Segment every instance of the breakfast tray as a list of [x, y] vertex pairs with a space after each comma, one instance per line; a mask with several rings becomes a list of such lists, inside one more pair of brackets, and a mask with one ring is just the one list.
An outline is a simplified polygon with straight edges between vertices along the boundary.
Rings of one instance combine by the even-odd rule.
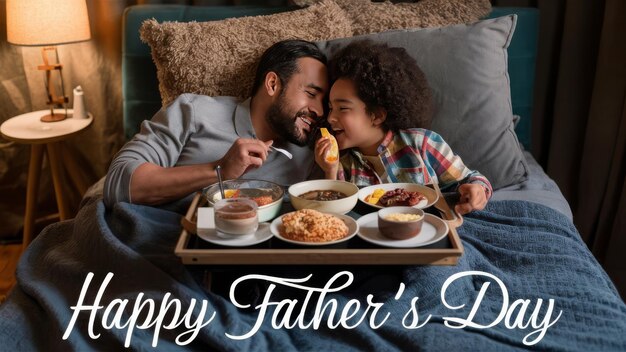
[[[195, 226], [197, 209], [202, 199], [201, 193], [195, 196], [185, 216], [182, 220], [183, 229], [175, 248], [175, 254], [180, 257], [184, 264], [195, 265], [287, 265], [299, 264], [314, 265], [342, 264], [351, 265], [370, 265], [375, 264], [398, 265], [456, 265], [464, 250], [456, 230], [463, 222], [462, 217], [449, 206], [438, 187], [433, 185], [439, 196], [438, 201], [434, 205], [435, 213], [448, 223], [449, 230], [447, 236], [438, 242], [425, 247], [409, 248], [394, 248], [382, 247], [366, 242], [357, 236], [345, 242], [324, 246], [302, 246], [289, 244], [274, 237], [267, 241], [254, 246], [246, 247], [227, 247], [211, 244], [198, 237], [195, 233]], [[288, 202], [283, 204], [283, 210], [291, 208]], [[359, 204], [368, 209], [367, 205]]]

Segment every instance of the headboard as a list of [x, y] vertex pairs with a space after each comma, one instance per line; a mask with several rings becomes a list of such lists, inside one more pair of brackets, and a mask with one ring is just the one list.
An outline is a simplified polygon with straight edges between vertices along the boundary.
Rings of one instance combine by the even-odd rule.
[[[214, 6], [208, 7], [177, 5], [138, 5], [127, 8], [124, 14], [123, 25], [122, 74], [124, 132], [126, 139], [130, 139], [138, 131], [141, 121], [151, 118], [161, 107], [161, 103], [155, 66], [152, 60], [149, 46], [139, 40], [139, 28], [144, 20], [154, 18], [158, 21], [177, 21], [181, 22], [218, 20], [227, 18], [247, 16], [264, 15], [291, 10], [285, 7], [227, 6]], [[531, 141], [531, 119], [539, 13], [535, 8], [501, 8], [495, 7], [489, 17], [493, 18], [513, 13], [519, 15], [515, 33], [508, 51], [508, 57], [513, 113], [522, 117], [516, 128], [516, 132], [521, 143], [528, 149]]]
[[512, 41], [508, 49], [508, 68], [510, 79], [512, 106], [513, 114], [520, 116], [519, 122], [515, 130], [519, 140], [526, 150], [530, 150], [531, 138], [531, 127], [535, 71], [535, 66], [537, 54], [537, 46], [539, 23], [539, 11], [535, 8], [502, 8], [495, 7], [489, 17], [492, 18], [498, 17], [513, 13], [518, 15], [518, 19]]

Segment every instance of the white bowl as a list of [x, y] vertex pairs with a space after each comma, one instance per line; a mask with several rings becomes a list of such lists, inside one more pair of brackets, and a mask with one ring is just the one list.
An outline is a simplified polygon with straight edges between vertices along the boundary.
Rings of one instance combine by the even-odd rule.
[[[228, 180], [223, 182], [224, 190], [239, 189], [259, 189], [262, 195], [270, 195], [272, 198], [272, 202], [258, 207], [258, 214], [259, 222], [263, 222], [270, 221], [278, 215], [282, 206], [284, 191], [280, 185], [272, 182], [260, 180], [235, 179], [237, 180]], [[221, 199], [221, 195], [218, 183], [215, 183], [202, 191], [210, 206], [213, 206], [216, 201]]]
[[[305, 209], [313, 209], [321, 212], [337, 214], [345, 214], [352, 210], [358, 201], [358, 187], [350, 182], [333, 180], [311, 180], [295, 184], [289, 187], [288, 191], [291, 203], [296, 210]], [[325, 201], [309, 200], [299, 197], [304, 193], [316, 190], [329, 190], [342, 192], [348, 196], [341, 199]]]

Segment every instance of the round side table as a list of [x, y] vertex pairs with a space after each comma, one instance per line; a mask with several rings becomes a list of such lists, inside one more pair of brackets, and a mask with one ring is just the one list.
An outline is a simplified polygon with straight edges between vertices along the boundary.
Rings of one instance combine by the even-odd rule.
[[[60, 220], [68, 219], [70, 215], [63, 191], [61, 174], [63, 165], [67, 168], [69, 176], [82, 194], [87, 190], [88, 184], [81, 178], [78, 165], [75, 160], [62, 151], [62, 141], [88, 127], [93, 122], [93, 116], [89, 113], [87, 118], [76, 119], [71, 116], [72, 110], [68, 109], [68, 116], [65, 120], [54, 122], [41, 122], [40, 118], [44, 115], [49, 113], [49, 110], [41, 110], [16, 116], [5, 121], [0, 127], [0, 132], [5, 139], [19, 143], [31, 145], [27, 185], [26, 206], [24, 221], [23, 248], [24, 250], [32, 240], [39, 184], [43, 158], [44, 145], [49, 162]], [[55, 109], [54, 113], [64, 113], [65, 109]]]

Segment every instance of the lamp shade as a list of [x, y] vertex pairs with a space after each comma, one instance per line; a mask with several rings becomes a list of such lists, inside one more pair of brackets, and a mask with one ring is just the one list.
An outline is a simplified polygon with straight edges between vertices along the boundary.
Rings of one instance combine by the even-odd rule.
[[7, 38], [8, 42], [17, 45], [36, 46], [64, 44], [89, 40], [90, 34], [89, 19], [85, 0], [6, 0]]

